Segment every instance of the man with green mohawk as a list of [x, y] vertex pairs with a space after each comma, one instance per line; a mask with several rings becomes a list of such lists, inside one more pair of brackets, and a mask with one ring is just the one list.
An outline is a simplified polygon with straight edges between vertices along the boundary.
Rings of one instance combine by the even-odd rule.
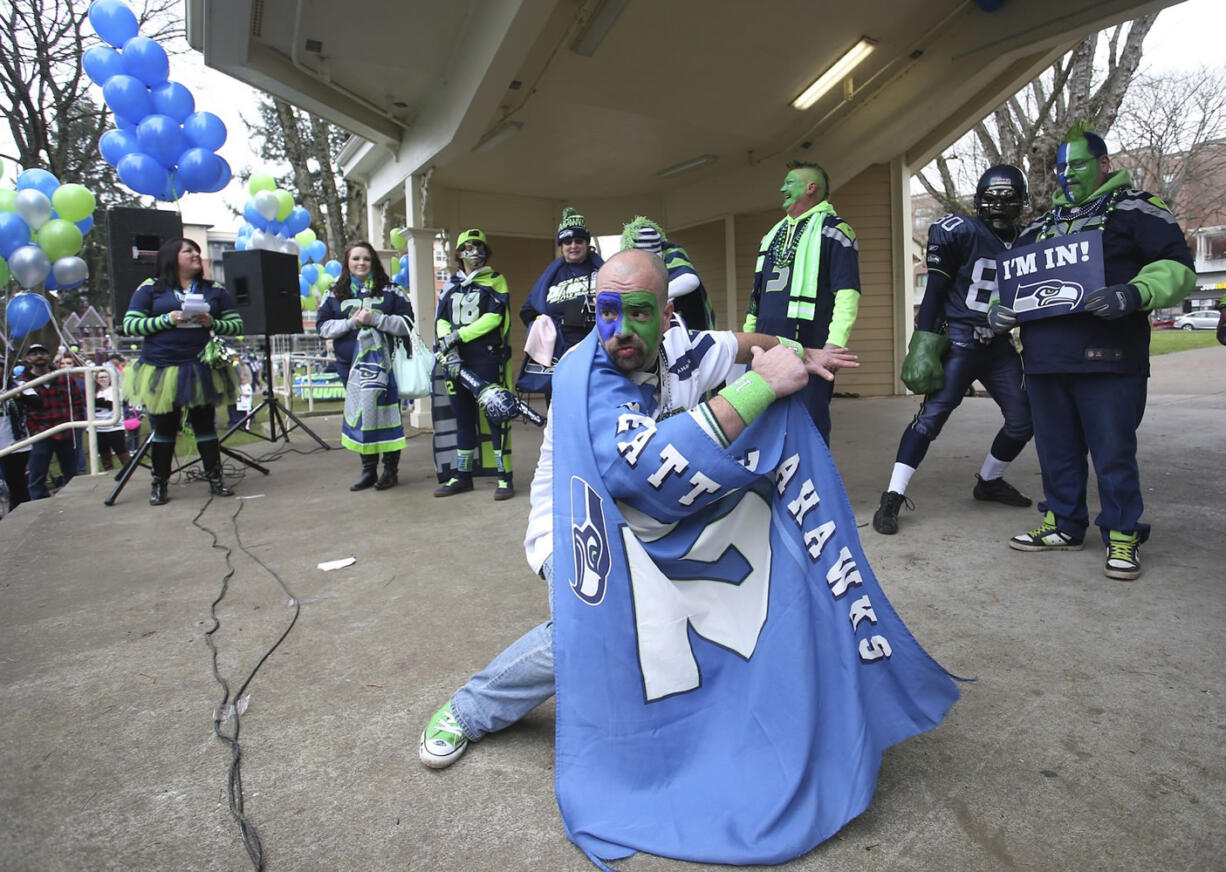
[[643, 216], [638, 216], [625, 226], [621, 237], [620, 250], [635, 248], [655, 253], [663, 259], [669, 275], [668, 294], [676, 312], [682, 319], [690, 330], [710, 330], [715, 328], [715, 317], [706, 290], [684, 248], [667, 240], [664, 231], [658, 224]]
[[[1113, 171], [1106, 144], [1098, 134], [1075, 125], [1057, 151], [1056, 172], [1060, 187], [1053, 197], [1055, 206], [1024, 233], [1023, 242], [1092, 233], [1101, 234], [1105, 285], [1085, 294], [1084, 310], [1022, 323], [1023, 359], [1045, 499], [1037, 505], [1044, 517], [1039, 527], [1011, 538], [1009, 545], [1019, 551], [1074, 551], [1082, 549], [1089, 522], [1087, 503], [1087, 452], [1093, 460], [1102, 508], [1095, 520], [1108, 551], [1104, 572], [1110, 579], [1133, 580], [1141, 574], [1139, 546], [1149, 537], [1149, 525], [1140, 522], [1143, 506], [1137, 461], [1137, 433], [1145, 408], [1149, 371], [1150, 309], [1177, 305], [1196, 285], [1192, 256], [1178, 222], [1159, 198], [1133, 188], [1128, 171]], [[1010, 330], [1018, 321], [1013, 311], [994, 300], [988, 311], [988, 322], [998, 334]]]
[[[798, 342], [801, 346], [843, 352], [857, 316], [860, 292], [858, 245], [854, 230], [836, 214], [829, 200], [829, 181], [825, 170], [816, 164], [792, 161], [781, 189], [785, 216], [761, 239], [744, 331], [773, 334]], [[828, 443], [831, 426], [829, 407], [834, 382], [812, 377], [801, 395], [823, 439]]]

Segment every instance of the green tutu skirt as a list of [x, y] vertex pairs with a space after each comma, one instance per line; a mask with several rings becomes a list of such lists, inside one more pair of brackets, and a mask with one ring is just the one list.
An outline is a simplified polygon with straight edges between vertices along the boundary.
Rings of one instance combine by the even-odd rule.
[[235, 402], [237, 391], [237, 379], [235, 368], [214, 369], [199, 361], [179, 365], [157, 366], [137, 360], [124, 369], [123, 394], [131, 403], [140, 405], [150, 414], [161, 414], [172, 411], [176, 407], [231, 405]]

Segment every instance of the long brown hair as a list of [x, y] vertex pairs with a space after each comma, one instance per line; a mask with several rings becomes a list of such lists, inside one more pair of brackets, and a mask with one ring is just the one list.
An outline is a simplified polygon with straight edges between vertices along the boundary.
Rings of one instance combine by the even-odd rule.
[[331, 289], [338, 300], [345, 300], [351, 298], [351, 277], [348, 264], [350, 253], [356, 248], [362, 247], [368, 250], [372, 259], [371, 279], [376, 290], [386, 287], [392, 283], [385, 270], [377, 253], [371, 244], [365, 241], [356, 241], [347, 246], [344, 252], [342, 260], [342, 272]]

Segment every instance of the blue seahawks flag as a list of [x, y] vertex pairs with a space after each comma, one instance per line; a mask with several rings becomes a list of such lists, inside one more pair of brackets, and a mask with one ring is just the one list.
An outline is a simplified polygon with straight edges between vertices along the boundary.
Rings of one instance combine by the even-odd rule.
[[1060, 236], [1030, 245], [1012, 249], [998, 254], [996, 277], [1001, 303], [1015, 311], [1019, 323], [1084, 311], [1085, 295], [1105, 285], [1101, 233], [1081, 233], [1074, 236]]
[[556, 794], [568, 836], [597, 864], [641, 851], [704, 863], [777, 864], [804, 854], [868, 808], [885, 748], [937, 725], [959, 696], [954, 680], [914, 640], [885, 597], [861, 550], [853, 514], [828, 450], [803, 406], [794, 399], [775, 403], [726, 450], [714, 441], [693, 411], [655, 422], [651, 385], [636, 386], [614, 367], [592, 334], [557, 366], [554, 397], [554, 648], [557, 685]]

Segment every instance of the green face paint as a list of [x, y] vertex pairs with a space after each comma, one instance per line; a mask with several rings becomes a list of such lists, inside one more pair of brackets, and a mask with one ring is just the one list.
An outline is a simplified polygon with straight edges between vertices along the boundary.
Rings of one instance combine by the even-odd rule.
[[597, 330], [606, 350], [620, 369], [631, 371], [641, 367], [656, 354], [662, 334], [662, 314], [656, 294], [650, 291], [635, 291], [624, 293], [602, 291], [596, 296]]
[[781, 207], [786, 210], [795, 204], [797, 200], [804, 196], [809, 183], [795, 170], [791, 170], [787, 175], [779, 191], [785, 196]]
[[1070, 201], [1075, 204], [1083, 202], [1096, 190], [1100, 170], [1098, 160], [1090, 151], [1084, 139], [1079, 138], [1062, 145], [1058, 152], [1057, 171], [1062, 187]]

